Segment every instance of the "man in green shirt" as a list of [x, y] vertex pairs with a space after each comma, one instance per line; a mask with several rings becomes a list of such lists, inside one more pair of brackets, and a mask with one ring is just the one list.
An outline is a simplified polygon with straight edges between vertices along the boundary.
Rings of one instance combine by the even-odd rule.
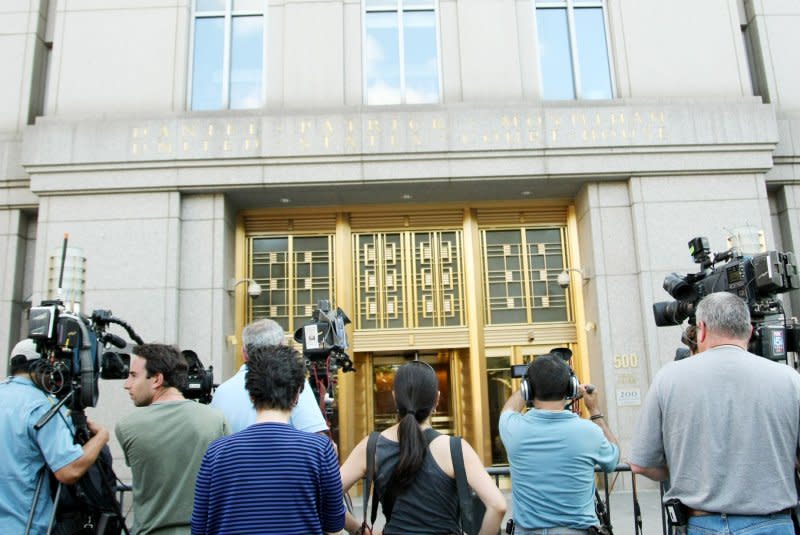
[[131, 468], [133, 476], [134, 534], [139, 534], [180, 535], [189, 534], [196, 476], [208, 445], [214, 440], [229, 433], [228, 425], [222, 413], [212, 408], [184, 398], [181, 392], [187, 381], [187, 363], [175, 347], [158, 344], [147, 344], [134, 347], [129, 376], [125, 383], [125, 388], [138, 409], [120, 421], [116, 427], [116, 435], [125, 455], [126, 462]]

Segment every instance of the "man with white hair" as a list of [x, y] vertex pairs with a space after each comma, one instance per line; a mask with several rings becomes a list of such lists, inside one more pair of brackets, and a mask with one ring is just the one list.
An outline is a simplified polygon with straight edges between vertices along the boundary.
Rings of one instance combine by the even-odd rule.
[[[274, 345], [285, 345], [285, 332], [277, 322], [269, 319], [260, 319], [245, 326], [242, 333], [242, 355], [244, 362], [237, 373], [218, 387], [210, 404], [225, 414], [233, 433], [238, 432], [256, 422], [256, 411], [245, 387], [245, 377], [247, 370], [248, 352]], [[299, 430], [314, 433], [327, 433], [328, 427], [307, 380], [297, 402], [291, 412], [290, 425]]]
[[795, 484], [795, 466], [800, 436], [800, 375], [790, 367], [747, 352], [752, 329], [748, 305], [734, 293], [718, 292], [705, 297], [696, 310], [698, 354], [691, 358], [666, 364], [655, 376], [642, 409], [638, 433], [634, 440], [630, 462], [633, 472], [658, 481], [671, 480], [664, 500], [688, 517], [688, 534], [795, 534], [790, 515], [798, 500]]
[[[36, 386], [37, 375], [31, 365], [40, 358], [33, 341], [27, 338], [18, 343], [11, 352], [9, 364], [10, 377], [0, 384], [0, 446], [4, 459], [0, 466], [0, 522], [4, 533], [24, 533], [30, 513], [32, 535], [45, 533], [54, 508], [50, 490], [50, 479], [45, 470], [50, 470], [61, 484], [75, 484], [94, 463], [109, 439], [108, 430], [88, 420], [86, 425], [93, 436], [82, 446], [75, 443], [73, 427], [63, 412], [59, 411], [38, 430], [34, 427], [57, 401]], [[37, 482], [41, 476], [42, 487], [37, 496]]]

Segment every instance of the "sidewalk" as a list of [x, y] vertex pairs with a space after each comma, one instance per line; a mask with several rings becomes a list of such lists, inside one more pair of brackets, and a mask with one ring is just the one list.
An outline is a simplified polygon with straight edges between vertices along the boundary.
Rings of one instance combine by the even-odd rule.
[[[632, 493], [628, 491], [612, 492], [610, 504], [612, 523], [615, 535], [634, 535], [635, 533], [632, 498]], [[657, 535], [662, 533], [662, 524], [660, 494], [658, 490], [645, 490], [637, 493], [642, 519], [642, 529], [640, 533], [651, 535]]]
[[[614, 535], [636, 535], [633, 512], [632, 493], [628, 491], [616, 491], [611, 493], [610, 509]], [[642, 529], [640, 533], [650, 535], [657, 535], [662, 533], [660, 495], [656, 490], [638, 491], [638, 497], [642, 519]], [[504, 491], [509, 507], [509, 511], [501, 525], [501, 533], [504, 533], [505, 524], [511, 516], [512, 499], [511, 501], [510, 491]], [[362, 519], [362, 501], [360, 496], [354, 499], [354, 513], [357, 519]], [[379, 508], [376, 522], [374, 527], [375, 531], [381, 530], [385, 522]]]

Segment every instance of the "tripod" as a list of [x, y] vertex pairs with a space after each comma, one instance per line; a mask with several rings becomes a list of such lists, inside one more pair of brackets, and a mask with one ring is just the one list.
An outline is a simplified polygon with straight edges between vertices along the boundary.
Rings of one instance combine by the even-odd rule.
[[309, 382], [314, 396], [318, 403], [321, 412], [328, 427], [328, 434], [330, 439], [333, 440], [335, 431], [334, 426], [338, 427], [338, 421], [332, 423], [332, 420], [338, 420], [335, 416], [333, 408], [329, 402], [332, 402], [335, 391], [337, 380], [336, 372], [337, 368], [334, 362], [332, 366], [330, 356], [323, 361], [313, 361], [309, 362], [308, 366], [310, 372]]
[[[125, 523], [121, 505], [114, 495], [115, 490], [110, 482], [118, 480], [111, 466], [111, 455], [106, 446], [95, 462], [76, 484], [72, 485], [57, 484], [54, 499], [54, 505], [48, 524], [47, 535], [51, 534], [56, 526], [56, 520], [59, 509], [69, 507], [75, 510], [75, 518], [79, 520], [79, 531], [70, 533], [91, 533], [97, 535], [117, 535], [121, 532], [130, 535]], [[70, 414], [75, 430], [74, 442], [83, 445], [89, 438], [89, 432], [84, 411], [80, 409], [73, 409]], [[40, 471], [31, 507], [26, 524], [25, 535], [29, 535], [45, 479], [51, 474], [45, 465]], [[49, 422], [56, 414], [64, 418], [61, 408], [73, 395], [74, 389], [50, 409], [33, 427], [37, 431]]]

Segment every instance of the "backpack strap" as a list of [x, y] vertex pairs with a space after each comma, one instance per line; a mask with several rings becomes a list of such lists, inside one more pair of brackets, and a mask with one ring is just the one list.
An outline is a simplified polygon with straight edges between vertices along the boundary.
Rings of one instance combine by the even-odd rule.
[[470, 492], [466, 475], [460, 436], [450, 436], [450, 448], [451, 456], [455, 477], [458, 495], [460, 514], [460, 518], [462, 526], [465, 524], [465, 519], [471, 518], [472, 512], [472, 503], [470, 497]]
[[[366, 475], [362, 494], [363, 504], [363, 520], [362, 527], [367, 527], [367, 512], [375, 474], [375, 454], [377, 442], [379, 436], [379, 432], [371, 432], [367, 441], [366, 464]], [[373, 505], [370, 526], [374, 525], [377, 514], [376, 499], [373, 499]]]
[[439, 435], [440, 437], [441, 433], [431, 427], [424, 430], [423, 434], [426, 440], [428, 447]]

